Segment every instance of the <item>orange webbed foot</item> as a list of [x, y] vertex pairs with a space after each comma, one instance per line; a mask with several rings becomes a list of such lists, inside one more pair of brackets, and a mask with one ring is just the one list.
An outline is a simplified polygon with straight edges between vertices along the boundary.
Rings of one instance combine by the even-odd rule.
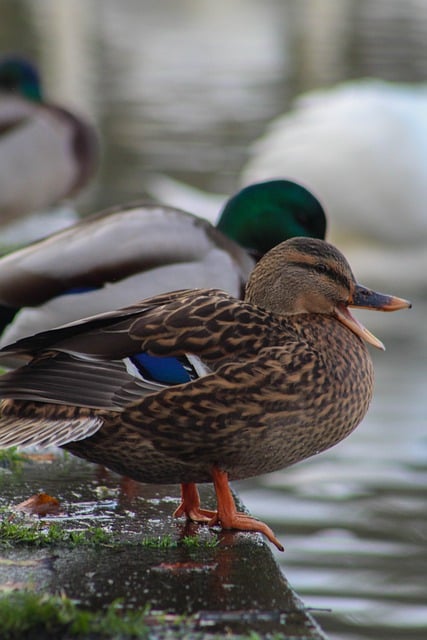
[[181, 503], [174, 513], [174, 517], [179, 517], [185, 515], [190, 520], [194, 522], [212, 524], [210, 523], [217, 518], [217, 511], [206, 510], [201, 508], [199, 494], [196, 485], [193, 483], [181, 483]]
[[213, 466], [212, 472], [212, 476], [217, 497], [217, 503], [218, 509], [216, 517], [211, 521], [211, 525], [218, 523], [225, 529], [234, 529], [238, 530], [259, 532], [265, 535], [267, 539], [277, 547], [280, 551], [284, 551], [284, 548], [275, 536], [272, 530], [264, 523], [244, 513], [237, 511], [233, 497], [230, 490], [227, 473]]

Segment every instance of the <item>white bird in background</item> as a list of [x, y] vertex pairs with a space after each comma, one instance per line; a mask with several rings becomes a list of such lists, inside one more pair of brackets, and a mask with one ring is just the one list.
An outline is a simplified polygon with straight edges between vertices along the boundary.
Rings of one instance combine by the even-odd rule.
[[312, 190], [320, 200], [328, 214], [330, 239], [344, 250], [359, 277], [369, 276], [376, 285], [384, 286], [393, 280], [393, 284], [426, 293], [427, 285], [427, 85], [407, 85], [369, 79], [344, 83], [332, 88], [313, 91], [298, 98], [289, 112], [271, 122], [265, 134], [251, 146], [249, 163], [242, 170], [242, 183], [282, 176], [297, 180]]

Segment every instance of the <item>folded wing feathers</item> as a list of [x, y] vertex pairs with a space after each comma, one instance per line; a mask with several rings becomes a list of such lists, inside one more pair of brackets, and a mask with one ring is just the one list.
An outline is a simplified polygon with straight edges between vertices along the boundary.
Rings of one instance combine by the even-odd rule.
[[[195, 320], [200, 325], [209, 314], [214, 313], [219, 301], [223, 303], [220, 310], [222, 314], [224, 305], [236, 302], [231, 296], [222, 291], [198, 289], [200, 290], [182, 290], [159, 295], [128, 307], [83, 319], [21, 339], [0, 349], [0, 358], [8, 358], [12, 355], [25, 361], [51, 349], [76, 355], [80, 357], [87, 356], [105, 361], [116, 360], [131, 356], [141, 350], [146, 339], [149, 338], [151, 343], [157, 339], [170, 340], [171, 336], [176, 337], [175, 332], [182, 328], [180, 319], [178, 327], [168, 325], [168, 319], [181, 309], [183, 305], [193, 305], [196, 310], [201, 310], [185, 329], [193, 330]], [[145, 325], [149, 325], [149, 336], [145, 335]], [[233, 309], [229, 317], [233, 317]], [[158, 354], [164, 355], [164, 350]]]
[[[129, 336], [129, 327], [141, 313], [141, 304], [127, 308], [124, 320], [122, 312], [108, 312], [88, 321], [82, 320], [63, 328], [24, 339], [4, 350], [25, 354], [34, 354], [47, 348], [58, 340], [68, 346], [64, 351], [46, 352], [31, 362], [30, 366], [25, 366], [0, 376], [0, 398], [22, 401], [31, 401], [75, 407], [87, 408], [81, 414], [71, 411], [69, 417], [65, 415], [26, 415], [5, 411], [0, 417], [0, 448], [15, 446], [61, 446], [69, 442], [88, 438], [103, 426], [103, 418], [95, 412], [91, 413], [90, 409], [102, 409], [119, 413], [131, 403], [150, 393], [158, 391], [165, 385], [135, 376], [128, 368], [126, 362], [113, 359], [135, 351], [135, 339], [138, 344], [138, 336]], [[179, 308], [182, 295], [187, 295], [185, 291], [154, 297], [147, 309], [174, 301]], [[120, 342], [107, 357], [114, 358], [106, 363], [102, 356], [106, 335], [110, 332], [115, 333], [114, 340]], [[75, 336], [77, 347], [86, 346], [87, 350], [73, 352]], [[202, 297], [209, 292], [202, 291], [191, 294]], [[227, 294], [220, 292], [220, 297], [230, 298]], [[97, 332], [104, 334], [99, 338], [100, 346], [97, 339]], [[88, 329], [89, 336], [82, 336]], [[93, 335], [91, 329], [98, 329]], [[117, 339], [122, 333], [122, 340]]]
[[85, 416], [80, 419], [76, 418], [68, 420], [64, 419], [44, 419], [39, 417], [35, 418], [22, 418], [11, 416], [3, 416], [0, 421], [0, 449], [16, 446], [28, 447], [29, 446], [39, 446], [46, 447], [52, 445], [60, 446], [72, 441], [82, 440], [91, 436], [99, 430], [103, 423], [102, 417], [96, 416]]
[[12, 371], [0, 376], [0, 397], [53, 403], [67, 405], [120, 411], [125, 405], [151, 392], [159, 390], [161, 385], [137, 378], [129, 373], [123, 361], [113, 361], [107, 364], [89, 359], [77, 358], [68, 354], [58, 354], [53, 358], [48, 358], [35, 361], [29, 366]]

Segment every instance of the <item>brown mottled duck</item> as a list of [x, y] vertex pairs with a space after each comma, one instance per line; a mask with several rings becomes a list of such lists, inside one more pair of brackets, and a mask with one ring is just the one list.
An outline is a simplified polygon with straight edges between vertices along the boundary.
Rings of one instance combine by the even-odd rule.
[[[278, 470], [330, 448], [351, 433], [365, 416], [372, 396], [373, 367], [365, 342], [383, 349], [383, 345], [348, 311], [350, 306], [388, 311], [410, 307], [406, 300], [372, 291], [358, 284], [346, 259], [335, 247], [321, 240], [299, 237], [284, 242], [269, 251], [252, 270], [243, 301], [215, 289], [183, 290], [157, 296], [119, 310], [104, 313], [23, 339], [1, 350], [0, 355], [23, 359], [24, 365], [0, 377], [0, 394], [3, 398], [0, 425], [0, 447], [57, 444], [74, 454], [145, 483], [181, 483], [182, 502], [174, 514], [228, 529], [260, 531], [281, 550], [282, 546], [267, 525], [237, 510], [227, 482]], [[202, 510], [195, 483], [213, 482], [217, 498], [217, 511]]]

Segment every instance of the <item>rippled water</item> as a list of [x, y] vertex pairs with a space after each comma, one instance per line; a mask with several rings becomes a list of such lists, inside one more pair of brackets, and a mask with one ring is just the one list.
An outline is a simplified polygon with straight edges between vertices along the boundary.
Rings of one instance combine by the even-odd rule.
[[[161, 171], [211, 191], [229, 193], [236, 189], [238, 172], [246, 158], [248, 144], [262, 131], [266, 122], [284, 109], [299, 90], [361, 74], [404, 80], [425, 80], [426, 61], [427, 9], [422, 1], [378, 0], [367, 3], [326, 0], [322, 3], [273, 0], [230, 0], [212, 3], [208, 0], [122, 0], [46, 0], [38, 3], [15, 0], [0, 3], [0, 41], [4, 50], [26, 51], [40, 63], [50, 97], [73, 106], [90, 115], [102, 133], [103, 157], [98, 177], [77, 203], [83, 213], [145, 194], [150, 174]], [[409, 312], [365, 321], [387, 343], [387, 352], [374, 354], [377, 379], [376, 395], [368, 417], [349, 439], [331, 451], [294, 468], [237, 486], [245, 502], [256, 515], [270, 521], [286, 546], [286, 553], [278, 558], [288, 579], [309, 605], [331, 637], [342, 640], [403, 640], [427, 637], [427, 521], [426, 517], [427, 435], [425, 304], [421, 301]]]

